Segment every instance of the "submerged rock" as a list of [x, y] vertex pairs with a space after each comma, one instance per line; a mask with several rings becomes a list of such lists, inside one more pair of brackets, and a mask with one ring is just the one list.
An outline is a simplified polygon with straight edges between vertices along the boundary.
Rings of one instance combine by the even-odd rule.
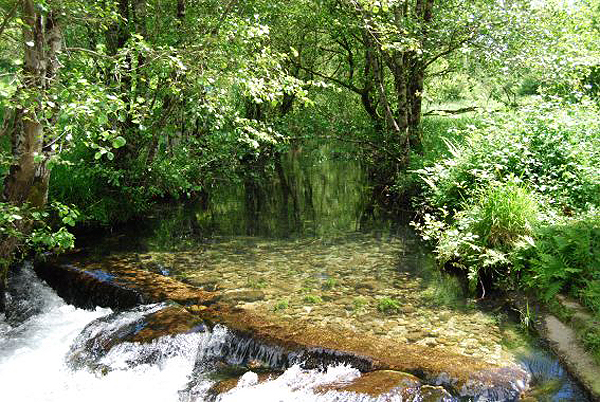
[[[334, 364], [347, 364], [365, 373], [377, 370], [392, 370], [416, 374], [426, 383], [443, 386], [455, 393], [467, 397], [494, 400], [514, 400], [528, 385], [529, 378], [525, 371], [515, 366], [502, 367], [435, 347], [416, 344], [403, 344], [391, 339], [357, 332], [333, 325], [327, 329], [314, 325], [311, 321], [289, 320], [280, 315], [265, 315], [234, 307], [228, 302], [218, 302], [222, 295], [214, 292], [207, 292], [164, 276], [120, 264], [118, 259], [108, 259], [101, 264], [89, 263], [83, 269], [63, 264], [43, 264], [38, 269], [59, 284], [61, 277], [67, 278], [68, 288], [77, 289], [81, 296], [88, 292], [88, 303], [98, 297], [118, 308], [147, 301], [174, 301], [185, 307], [163, 307], [131, 322], [122, 324], [109, 335], [88, 336], [88, 344], [72, 352], [74, 362], [81, 360], [92, 366], [108, 350], [124, 343], [148, 343], [167, 335], [206, 329], [201, 322], [207, 322], [209, 327], [223, 325], [230, 329], [223, 336], [217, 337], [213, 334], [208, 337], [199, 357], [197, 372], [204, 372], [207, 364], [215, 366], [220, 364], [248, 366], [258, 362], [266, 370], [281, 370], [300, 362], [304, 368], [322, 368]], [[253, 300], [264, 296], [261, 290], [230, 292], [232, 300]], [[160, 358], [160, 352], [148, 353], [148, 359]], [[332, 324], [337, 323], [342, 318], [331, 316]], [[388, 326], [385, 332], [394, 329]]]
[[232, 303], [241, 302], [253, 302], [265, 299], [265, 292], [258, 290], [243, 290], [241, 291], [236, 291], [224, 293], [221, 297], [220, 300], [224, 302], [234, 302]]

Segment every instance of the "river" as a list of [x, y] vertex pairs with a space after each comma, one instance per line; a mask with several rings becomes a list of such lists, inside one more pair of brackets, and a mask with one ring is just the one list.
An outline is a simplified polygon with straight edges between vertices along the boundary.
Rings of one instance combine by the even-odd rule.
[[[372, 191], [359, 161], [323, 148], [290, 151], [268, 172], [253, 171], [238, 182], [213, 188], [209, 200], [160, 207], [143, 222], [100, 238], [83, 239], [86, 252], [72, 261], [88, 271], [98, 272], [106, 264], [132, 265], [222, 294], [223, 302], [271, 321], [364, 335], [366, 339], [426, 347], [435, 352], [449, 353], [500, 366], [522, 366], [532, 379], [528, 400], [586, 401], [585, 395], [551, 354], [522, 331], [509, 312], [482, 307], [464, 295], [460, 280], [439, 273], [431, 256], [406, 224], [402, 224], [372, 203]], [[36, 276], [26, 263], [11, 277], [10, 316], [0, 318], [0, 392], [4, 400], [41, 401], [109, 400], [180, 401], [329, 401], [422, 400], [420, 387], [409, 397], [401, 393], [379, 397], [345, 391], [337, 385], [350, 383], [362, 375], [356, 368], [333, 363], [324, 370], [306, 369], [298, 362], [269, 371], [254, 368], [222, 346], [239, 342], [224, 326], [204, 327], [190, 333], [162, 337], [146, 345], [127, 341], [105, 349], [114, 337], [142, 325], [143, 318], [165, 306], [153, 304], [116, 312], [104, 307], [86, 311], [67, 304]], [[466, 400], [470, 398], [449, 394], [436, 400]], [[217, 392], [217, 385], [235, 382]]]

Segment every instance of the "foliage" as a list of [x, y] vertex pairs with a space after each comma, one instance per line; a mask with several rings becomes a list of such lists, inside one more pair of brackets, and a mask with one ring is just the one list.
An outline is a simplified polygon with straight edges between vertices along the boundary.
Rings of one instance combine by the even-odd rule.
[[[21, 112], [32, 114], [44, 135], [40, 150], [33, 157], [35, 166], [51, 169], [50, 196], [55, 213], [34, 211], [25, 205], [3, 203], [0, 213], [4, 239], [18, 238], [33, 247], [66, 248], [73, 242], [65, 227], [78, 223], [111, 225], [142, 216], [154, 201], [211, 195], [218, 183], [236, 179], [250, 186], [266, 174], [276, 174], [280, 152], [292, 144], [296, 150], [314, 138], [333, 144], [334, 155], [346, 157], [354, 145], [374, 184], [374, 194], [397, 193], [396, 200], [412, 200], [421, 217], [417, 225], [425, 239], [434, 242], [440, 262], [466, 270], [474, 287], [482, 273], [496, 280], [522, 278], [526, 284], [552, 294], [573, 283], [574, 293], [592, 307], [598, 298], [598, 278], [586, 274], [585, 244], [573, 245], [592, 236], [587, 228], [600, 203], [600, 123], [598, 119], [598, 2], [463, 0], [402, 2], [387, 0], [336, 0], [273, 2], [268, 0], [169, 2], [153, 0], [22, 2], [36, 6], [60, 33], [49, 36], [64, 48], [55, 54], [60, 72], [41, 79], [48, 85], [33, 85], [25, 66], [31, 51], [18, 1], [0, 1], [0, 122], [4, 133]], [[1, 136], [0, 173], [5, 186], [19, 169], [15, 146]], [[563, 262], [550, 251], [564, 246], [573, 261]], [[26, 235], [17, 223], [29, 220], [34, 231]], [[587, 278], [587, 283], [569, 281], [573, 270]], [[450, 106], [474, 112], [456, 117]], [[321, 288], [331, 290], [337, 284], [332, 277]], [[428, 110], [441, 116], [422, 116]]]
[[463, 200], [469, 200], [479, 188], [484, 188], [494, 181], [503, 182], [511, 178], [520, 181], [545, 198], [548, 203], [567, 208], [585, 209], [599, 202], [600, 184], [598, 166], [600, 159], [597, 146], [599, 140], [597, 134], [598, 124], [593, 107], [579, 109], [578, 107], [565, 108], [559, 105], [540, 104], [519, 112], [502, 115], [492, 120], [488, 119], [482, 127], [469, 126], [459, 132], [465, 139], [463, 144], [447, 144], [453, 156], [417, 171], [428, 185], [426, 195], [436, 207], [460, 205]]
[[[568, 270], [580, 271], [558, 264], [569, 252], [559, 258], [546, 255], [544, 250], [559, 250], [558, 244], [549, 243], [551, 238], [562, 239], [564, 247], [574, 247], [574, 240], [583, 241], [590, 237], [572, 231], [560, 236], [558, 232], [548, 232], [559, 219], [566, 219], [575, 214], [592, 215], [600, 203], [600, 180], [596, 110], [592, 105], [567, 107], [551, 104], [539, 104], [535, 107], [482, 120], [478, 127], [472, 126], [460, 130], [462, 142], [446, 142], [450, 156], [415, 170], [424, 186], [422, 198], [415, 202], [421, 203], [421, 220], [415, 225], [425, 239], [433, 242], [438, 259], [442, 265], [452, 265], [466, 272], [473, 291], [480, 281], [483, 272], [487, 281], [514, 283], [522, 278], [523, 284], [543, 290], [549, 299], [571, 280]], [[594, 300], [595, 295], [587, 287], [595, 277], [588, 277], [583, 282], [572, 282], [582, 299]], [[587, 259], [576, 253], [572, 258], [586, 266]], [[534, 258], [531, 250], [538, 250], [542, 254]], [[581, 244], [581, 250], [590, 250]]]
[[585, 346], [590, 350], [591, 350], [596, 361], [596, 362], [600, 363], [600, 328], [598, 325], [598, 321], [596, 321], [594, 325], [589, 326], [584, 332], [582, 336], [582, 340]]
[[596, 214], [575, 218], [564, 218], [562, 222], [540, 228], [536, 231], [535, 242], [523, 248], [519, 249], [513, 260], [517, 269], [522, 271], [524, 284], [529, 287], [538, 290], [540, 295], [545, 301], [549, 301], [560, 292], [569, 293], [583, 301], [585, 305], [600, 314], [600, 251], [600, 220]]
[[[68, 227], [73, 227], [78, 219], [80, 213], [66, 205], [54, 202], [47, 210], [40, 210], [25, 204], [19, 207], [6, 203], [0, 203], [0, 240], [16, 239], [21, 246], [20, 251], [22, 256], [31, 251], [38, 253], [46, 251], [60, 252], [70, 249], [74, 246], [74, 236], [68, 231]], [[25, 232], [21, 230], [22, 223], [32, 227], [32, 230]]]
[[[454, 223], [439, 234], [438, 242], [436, 249], [439, 261], [443, 264], [451, 264], [459, 268], [466, 270], [472, 289], [476, 287], [480, 278], [480, 270], [493, 270], [506, 269], [509, 262], [507, 253], [515, 243], [521, 240], [529, 241], [537, 214], [535, 201], [527, 190], [513, 182], [509, 182], [495, 185], [482, 191], [477, 197], [474, 204], [457, 213], [454, 217]], [[501, 272], [499, 276], [505, 276], [506, 272]]]
[[401, 312], [401, 307], [400, 303], [396, 300], [392, 299], [388, 297], [383, 297], [378, 300], [377, 307], [378, 311], [387, 314], [396, 314]]

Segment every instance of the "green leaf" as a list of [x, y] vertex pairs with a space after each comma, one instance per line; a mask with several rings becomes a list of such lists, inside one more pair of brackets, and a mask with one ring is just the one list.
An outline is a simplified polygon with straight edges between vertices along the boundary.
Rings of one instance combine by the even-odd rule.
[[108, 122], [108, 118], [106, 114], [100, 114], [98, 117], [98, 123], [101, 125], [106, 125]]
[[119, 136], [113, 140], [112, 144], [114, 148], [119, 148], [125, 145], [126, 143], [125, 137]]

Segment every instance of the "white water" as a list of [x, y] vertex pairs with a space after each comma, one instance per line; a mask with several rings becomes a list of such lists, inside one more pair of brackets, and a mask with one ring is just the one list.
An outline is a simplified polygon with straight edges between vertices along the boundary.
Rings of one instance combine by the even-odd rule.
[[[112, 310], [99, 308], [94, 311], [87, 311], [67, 305], [50, 289], [38, 280], [25, 268], [21, 274], [31, 281], [27, 287], [37, 287], [39, 300], [43, 303], [42, 310], [17, 325], [8, 325], [4, 320], [0, 320], [0, 388], [3, 401], [49, 402], [81, 402], [137, 400], [163, 402], [179, 400], [178, 391], [186, 386], [188, 375], [192, 370], [201, 334], [193, 334], [162, 338], [150, 345], [122, 344], [112, 349], [99, 363], [114, 369], [104, 376], [86, 369], [72, 370], [66, 365], [65, 358], [74, 341], [87, 324], [100, 317], [110, 314]], [[141, 364], [129, 369], [128, 361], [134, 361], [157, 348], [165, 351], [165, 357], [157, 364]]]
[[[329, 384], [347, 383], [360, 376], [360, 372], [354, 368], [342, 365], [330, 367], [324, 372], [313, 370], [303, 370], [297, 364], [288, 369], [280, 376], [275, 379], [258, 384], [258, 378], [253, 372], [248, 372], [241, 377], [236, 388], [220, 396], [218, 402], [260, 401], [265, 402], [327, 402], [342, 401], [365, 402], [378, 400], [365, 395], [358, 395], [353, 393], [330, 391], [326, 393], [319, 392], [319, 387]], [[385, 397], [385, 401], [393, 402], [402, 400], [399, 396]]]

